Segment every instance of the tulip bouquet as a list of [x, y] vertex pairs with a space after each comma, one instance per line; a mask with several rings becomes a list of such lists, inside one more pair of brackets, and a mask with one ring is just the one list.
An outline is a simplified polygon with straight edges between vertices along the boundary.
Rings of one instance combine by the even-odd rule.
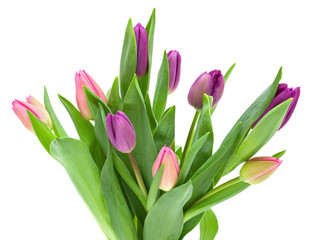
[[[213, 133], [211, 117], [223, 93], [226, 82], [234, 68], [235, 64], [223, 75], [219, 69], [202, 73], [192, 85], [188, 95], [188, 103], [195, 108], [195, 115], [183, 148], [175, 143], [175, 106], [166, 107], [167, 98], [178, 86], [180, 77], [181, 57], [178, 51], [164, 52], [162, 61], [157, 77], [156, 87], [152, 102], [148, 93], [152, 60], [153, 40], [155, 25], [155, 10], [145, 28], [139, 23], [134, 28], [130, 19], [126, 28], [120, 64], [120, 71], [106, 95], [90, 75], [83, 70], [75, 74], [76, 96], [77, 108], [59, 94], [59, 98], [69, 114], [79, 135], [79, 139], [70, 138], [55, 114], [46, 89], [44, 93], [44, 106], [30, 95], [26, 102], [13, 100], [13, 110], [27, 128], [36, 135], [46, 151], [64, 167], [74, 185], [108, 239], [119, 240], [143, 239], [148, 240], [174, 240], [181, 239], [197, 225], [200, 224], [200, 240], [214, 239], [218, 229], [218, 223], [211, 207], [234, 196], [254, 184], [260, 183], [270, 176], [281, 164], [281, 157], [285, 151], [267, 156], [259, 157], [255, 155], [271, 138], [280, 129], [287, 123], [295, 108], [299, 97], [300, 88], [291, 89], [285, 84], [278, 84], [282, 76], [281, 68], [273, 82], [248, 108], [233, 126], [216, 152], [213, 153]], [[220, 179], [232, 171], [244, 162], [237, 178], [220, 184]]]

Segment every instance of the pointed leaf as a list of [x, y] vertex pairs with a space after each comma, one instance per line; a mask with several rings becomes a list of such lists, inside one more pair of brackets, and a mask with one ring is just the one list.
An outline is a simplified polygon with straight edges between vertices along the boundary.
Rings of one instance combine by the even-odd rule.
[[93, 118], [94, 120], [96, 117], [96, 113], [97, 113], [99, 108], [99, 104], [102, 106], [106, 113], [111, 113], [111, 111], [104, 101], [95, 94], [85, 86], [84, 87], [84, 91], [88, 106], [90, 111]]
[[286, 150], [284, 150], [282, 151], [277, 153], [272, 156], [272, 157], [277, 158], [281, 158], [286, 152]]
[[152, 132], [154, 132], [154, 131], [157, 126], [157, 122], [154, 115], [151, 104], [150, 99], [148, 92], [146, 93], [145, 102], [146, 108], [149, 121]]
[[233, 71], [236, 64], [235, 62], [228, 70], [224, 76], [225, 83], [226, 81], [227, 83], [227, 81], [229, 77]]
[[112, 112], [115, 113], [117, 112], [117, 110], [121, 109], [122, 102], [119, 92], [119, 84], [118, 77], [116, 77], [113, 83], [112, 87], [108, 93], [107, 100], [108, 101], [107, 104]]
[[153, 111], [157, 121], [159, 121], [166, 107], [168, 93], [169, 83], [169, 65], [166, 51], [164, 51], [164, 53], [161, 65], [158, 74], [154, 97], [153, 102]]
[[101, 173], [101, 184], [102, 194], [107, 207], [108, 212], [110, 216], [111, 225], [119, 240], [125, 240], [130, 239], [134, 240], [137, 239], [137, 235], [131, 214], [129, 210], [122, 192], [117, 178], [115, 172], [113, 165], [114, 159], [113, 151], [109, 151], [108, 156]]
[[215, 237], [218, 231], [218, 222], [216, 217], [214, 213], [211, 209], [208, 209], [205, 213], [200, 223], [200, 240], [213, 240]]
[[147, 207], [147, 212], [148, 210], [149, 212], [153, 205], [156, 200], [157, 195], [159, 187], [162, 177], [164, 169], [164, 163], [163, 163], [158, 170], [153, 179], [148, 195], [146, 209]]
[[[146, 218], [144, 226], [143, 233], [144, 239], [153, 240], [169, 240], [178, 239], [180, 235], [183, 228], [183, 207], [190, 197], [192, 193], [192, 186], [191, 181], [185, 184], [171, 190], [160, 197], [151, 209]], [[162, 219], [162, 221], [158, 220]]]

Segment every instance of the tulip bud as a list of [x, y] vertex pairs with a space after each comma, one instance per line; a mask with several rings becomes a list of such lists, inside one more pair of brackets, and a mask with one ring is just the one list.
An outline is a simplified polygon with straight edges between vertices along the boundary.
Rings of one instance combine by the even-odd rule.
[[28, 115], [27, 110], [34, 114], [37, 117], [43, 122], [44, 122], [51, 130], [53, 126], [52, 121], [49, 114], [43, 105], [37, 101], [34, 97], [30, 96], [26, 98], [27, 102], [24, 102], [19, 100], [15, 100], [12, 102], [13, 108], [12, 107], [13, 110], [19, 118], [25, 127], [32, 132], [34, 132], [30, 119]]
[[89, 74], [87, 74], [84, 70], [80, 70], [80, 71], [75, 73], [76, 94], [76, 99], [78, 107], [83, 118], [87, 120], [91, 120], [93, 119], [87, 103], [83, 87], [85, 86], [86, 87], [100, 98], [106, 103], [107, 103], [106, 97], [101, 89], [98, 85]]
[[168, 191], [172, 189], [175, 185], [177, 182], [178, 177], [180, 170], [177, 158], [175, 154], [170, 147], [168, 147], [164, 146], [160, 151], [158, 156], [156, 160], [153, 165], [152, 172], [153, 178], [163, 162], [164, 164], [164, 169], [161, 181], [159, 187], [161, 189], [164, 191]]
[[146, 31], [144, 27], [139, 23], [134, 27], [135, 36], [136, 40], [137, 52], [137, 66], [136, 73], [137, 77], [141, 77], [145, 75], [148, 69], [148, 36]]
[[224, 87], [224, 78], [220, 70], [214, 70], [210, 72], [209, 73], [205, 72], [198, 77], [191, 87], [188, 96], [188, 100], [189, 104], [199, 110], [202, 109], [203, 105], [203, 95], [206, 94], [213, 97], [212, 109], [215, 106], [221, 98], [223, 93]]
[[241, 180], [250, 184], [257, 184], [262, 182], [272, 175], [282, 162], [280, 159], [272, 157], [257, 157], [251, 159], [245, 163], [242, 167], [240, 171], [240, 176]]
[[135, 130], [131, 122], [125, 114], [125, 113], [119, 111], [118, 110], [116, 115], [113, 115], [109, 113], [106, 118], [106, 127], [109, 139], [112, 145], [119, 151], [124, 153], [128, 153], [132, 151], [134, 148], [136, 144], [136, 139]]
[[172, 50], [167, 53], [167, 55], [169, 66], [169, 94], [173, 92], [177, 87], [179, 83], [180, 78], [181, 62], [181, 57], [179, 52], [174, 50]]
[[279, 129], [280, 130], [289, 120], [292, 115], [295, 108], [297, 104], [300, 94], [300, 87], [294, 88], [296, 89], [290, 88], [288, 88], [287, 84], [279, 84], [278, 87], [277, 91], [274, 98], [270, 104], [264, 112], [256, 121], [252, 126], [252, 128], [272, 109], [283, 102], [291, 98], [293, 98], [293, 99]]

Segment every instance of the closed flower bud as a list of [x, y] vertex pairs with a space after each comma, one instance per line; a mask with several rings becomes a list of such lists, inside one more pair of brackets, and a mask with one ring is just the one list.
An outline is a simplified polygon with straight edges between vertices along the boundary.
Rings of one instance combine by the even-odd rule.
[[161, 181], [159, 187], [161, 189], [164, 191], [168, 191], [170, 190], [176, 185], [178, 177], [180, 170], [177, 158], [175, 154], [170, 147], [168, 147], [164, 146], [161, 150], [156, 160], [153, 165], [152, 170], [152, 174], [154, 177], [156, 173], [162, 164], [163, 162], [164, 164], [164, 169]]
[[30, 119], [28, 115], [27, 110], [34, 114], [37, 117], [43, 122], [44, 122], [51, 130], [53, 126], [52, 121], [49, 114], [43, 105], [37, 101], [34, 97], [30, 96], [26, 98], [27, 102], [24, 102], [19, 100], [15, 100], [12, 102], [13, 108], [12, 107], [13, 110], [19, 118], [25, 127], [32, 132], [34, 132]]
[[188, 96], [188, 100], [189, 104], [199, 110], [202, 109], [203, 105], [203, 95], [206, 94], [213, 97], [212, 109], [216, 105], [221, 98], [223, 93], [224, 87], [224, 78], [220, 70], [214, 70], [210, 72], [209, 73], [205, 72], [198, 77], [191, 87]]
[[240, 176], [241, 180], [250, 184], [257, 184], [262, 182], [272, 175], [282, 162], [280, 159], [272, 157], [256, 157], [258, 158], [253, 158], [246, 162], [242, 167], [240, 171]]
[[134, 27], [135, 36], [136, 40], [137, 52], [137, 64], [136, 75], [139, 77], [141, 77], [145, 75], [148, 69], [148, 36], [146, 31], [144, 27], [139, 23]]
[[173, 92], [177, 87], [179, 83], [180, 79], [181, 61], [181, 57], [179, 52], [174, 50], [172, 50], [167, 53], [167, 55], [169, 66], [169, 94]]
[[252, 126], [252, 128], [272, 109], [283, 102], [291, 98], [293, 98], [293, 99], [279, 129], [280, 130], [289, 120], [292, 115], [295, 108], [297, 104], [300, 94], [300, 87], [294, 88], [296, 89], [290, 88], [288, 88], [287, 84], [279, 84], [277, 91], [274, 98], [271, 103], [267, 108], [264, 113], [260, 116]]
[[123, 112], [119, 111], [118, 111], [116, 115], [113, 115], [109, 113], [106, 118], [106, 127], [109, 139], [112, 145], [119, 151], [124, 153], [128, 153], [132, 151], [134, 148], [136, 144], [136, 139], [135, 130], [131, 122], [128, 118]]
[[106, 97], [101, 89], [98, 84], [94, 81], [92, 77], [83, 70], [81, 70], [75, 73], [76, 97], [77, 104], [81, 114], [84, 119], [89, 120], [93, 119], [87, 103], [84, 91], [84, 86], [86, 87], [100, 98], [106, 103], [107, 103]]

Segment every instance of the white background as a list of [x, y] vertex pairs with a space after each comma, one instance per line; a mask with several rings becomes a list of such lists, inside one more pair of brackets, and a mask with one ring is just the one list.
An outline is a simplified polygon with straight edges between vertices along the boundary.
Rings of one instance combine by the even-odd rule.
[[[280, 66], [283, 66], [283, 81], [294, 87], [301, 86], [301, 97], [295, 112], [289, 122], [256, 156], [270, 155], [287, 148], [282, 166], [269, 180], [259, 185], [251, 187], [237, 196], [213, 208], [219, 220], [220, 229], [216, 240], [244, 239], [248, 240], [291, 239], [320, 239], [319, 228], [319, 173], [319, 88], [320, 44], [319, 29], [320, 19], [318, 1], [210, 1], [206, 2], [166, 1], [76, 1], [37, 1], [33, 0], [23, 1], [7, 0], [0, 3], [0, 36], [1, 102], [0, 219], [0, 239], [6, 240], [17, 239], [88, 239], [101, 240], [105, 237], [74, 188], [63, 168], [47, 154], [34, 135], [26, 130], [10, 109], [12, 100], [21, 99], [30, 94], [42, 100], [43, 86], [46, 85], [56, 112], [71, 136], [76, 136], [69, 117], [56, 97], [58, 92], [75, 103], [74, 71], [84, 69], [107, 91], [118, 72], [124, 32], [129, 16], [135, 24], [140, 22], [145, 26], [153, 8], [157, 7], [157, 16], [152, 70], [151, 95], [154, 88], [157, 73], [164, 49], [178, 49], [182, 57], [181, 82], [176, 92], [169, 96], [169, 105], [177, 104], [176, 127], [177, 142], [183, 146], [194, 112], [187, 102], [187, 93], [193, 81], [203, 72], [217, 68], [225, 72], [234, 62], [238, 64], [228, 81], [224, 95], [213, 117], [215, 136], [215, 150], [234, 123], [246, 108], [273, 80]], [[186, 239], [198, 239], [199, 230], [195, 229]], [[232, 176], [237, 176], [238, 168]]]

